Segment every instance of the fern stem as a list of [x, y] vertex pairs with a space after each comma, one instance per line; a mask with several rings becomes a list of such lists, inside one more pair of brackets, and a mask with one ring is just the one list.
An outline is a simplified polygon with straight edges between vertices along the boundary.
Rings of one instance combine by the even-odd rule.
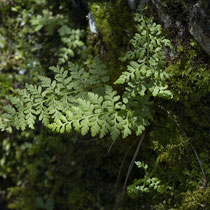
[[65, 95], [69, 95], [73, 93], [77, 93], [83, 91], [85, 91], [95, 88], [102, 86], [104, 84], [97, 84], [99, 85], [95, 85], [93, 86], [87, 87], [72, 91], [64, 93]]
[[148, 178], [153, 176], [153, 175], [157, 168], [159, 164], [160, 158], [160, 154], [157, 158], [153, 169], [149, 175]]

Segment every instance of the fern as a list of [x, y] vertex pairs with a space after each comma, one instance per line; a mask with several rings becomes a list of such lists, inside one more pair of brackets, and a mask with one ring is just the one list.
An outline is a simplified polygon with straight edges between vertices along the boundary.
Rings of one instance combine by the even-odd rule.
[[[116, 97], [114, 98], [115, 92], [112, 93], [110, 88], [106, 87], [105, 94], [106, 102], [102, 105], [101, 96], [87, 91], [100, 84], [101, 88], [105, 89], [102, 84], [110, 79], [106, 74], [105, 66], [96, 58], [93, 63], [89, 65], [90, 69], [88, 73], [84, 68], [79, 68], [77, 65], [69, 64], [69, 69], [64, 71], [64, 68], [54, 67], [49, 68], [55, 73], [55, 80], [45, 77], [40, 78], [41, 82], [40, 86], [26, 84], [26, 89], [22, 90], [18, 90], [19, 98], [12, 98], [11, 101], [14, 104], [18, 111], [8, 106], [4, 110], [8, 113], [3, 115], [3, 118], [18, 129], [24, 130], [28, 126], [33, 129], [34, 127], [36, 116], [45, 125], [59, 132], [64, 132], [66, 127], [67, 131], [71, 130], [70, 126], [72, 123], [75, 130], [80, 131], [84, 136], [90, 128], [93, 135], [99, 134], [98, 133], [97, 129], [99, 125], [101, 129], [100, 136], [103, 137], [110, 129], [111, 124], [115, 127], [114, 123], [110, 121], [109, 115], [114, 112], [114, 108]], [[74, 120], [69, 122], [67, 126], [66, 120], [72, 118], [68, 118], [70, 109], [74, 116]], [[105, 115], [100, 114], [99, 110], [104, 111], [105, 107], [105, 103], [109, 108], [109, 112], [107, 111]], [[101, 119], [107, 119], [107, 123], [104, 124]], [[110, 110], [110, 103], [112, 103], [112, 110]], [[87, 126], [89, 122], [90, 119], [91, 125]], [[99, 70], [100, 67], [100, 73], [96, 74]], [[49, 124], [50, 120], [54, 122]], [[95, 112], [99, 112], [96, 116]], [[11, 120], [15, 118], [14, 122]], [[3, 131], [5, 128], [1, 127]]]
[[139, 192], [145, 193], [143, 192], [146, 192], [147, 193], [151, 191], [156, 191], [161, 194], [167, 191], [168, 190], [173, 190], [173, 188], [160, 183], [162, 182], [156, 177], [149, 178], [152, 174], [149, 174], [148, 171], [148, 165], [143, 162], [137, 161], [135, 163], [138, 167], [139, 168], [143, 168], [145, 172], [145, 174], [144, 178], [136, 180], [133, 181], [135, 182], [127, 187], [128, 193], [129, 196], [133, 198], [137, 197]]
[[127, 51], [121, 59], [123, 61], [129, 60], [129, 64], [126, 71], [118, 78], [115, 84], [123, 84], [128, 83], [128, 87], [126, 89], [132, 97], [136, 95], [144, 96], [149, 91], [153, 96], [157, 96], [165, 98], [171, 98], [172, 96], [171, 92], [167, 89], [166, 80], [170, 77], [164, 70], [166, 65], [165, 56], [163, 50], [163, 46], [171, 47], [170, 41], [161, 36], [161, 26], [153, 23], [151, 19], [147, 19], [142, 16], [137, 15], [135, 19], [138, 24], [137, 28], [137, 32], [134, 37], [130, 42], [132, 50]]
[[70, 56], [70, 58], [71, 58], [75, 56], [75, 50], [77, 50], [77, 54], [81, 53], [80, 52], [79, 49], [84, 46], [84, 44], [81, 40], [82, 35], [83, 37], [84, 31], [77, 29], [78, 30], [72, 29], [66, 25], [62, 25], [62, 27], [58, 29], [58, 32], [61, 38], [61, 42], [65, 45], [59, 49], [59, 61], [58, 63], [59, 65], [64, 63], [68, 61]]
[[[124, 138], [131, 134], [132, 125], [128, 119], [128, 114], [125, 110], [125, 106], [120, 100], [120, 96], [116, 93], [111, 86], [106, 85], [105, 90], [104, 97], [97, 94], [91, 93], [93, 92], [88, 92], [88, 97], [85, 99], [78, 98], [76, 102], [77, 106], [72, 106], [69, 110], [65, 112], [60, 116], [60, 120], [56, 121], [56, 120], [48, 126], [53, 130], [55, 130], [62, 133], [62, 132], [66, 131], [70, 132], [73, 128], [80, 133], [85, 136], [90, 129], [92, 136], [99, 134], [100, 138], [104, 137], [109, 132], [114, 141], [122, 132]], [[121, 111], [125, 111], [122, 115]]]
[[88, 95], [87, 99], [78, 98], [76, 101], [77, 106], [72, 106], [69, 110], [63, 113], [59, 121], [56, 121], [48, 126], [53, 130], [63, 132], [66, 130], [70, 132], [72, 128], [79, 132], [85, 136], [90, 129], [92, 136], [99, 134], [101, 138], [105, 136], [109, 131], [113, 139], [115, 139], [119, 136], [120, 132], [124, 127], [120, 124], [122, 117], [118, 115], [118, 109], [120, 108], [119, 103], [120, 96], [116, 96], [116, 91], [113, 91], [112, 86], [105, 86], [105, 96], [103, 97], [88, 91]]
[[[33, 129], [36, 119], [40, 121], [46, 126], [54, 131], [62, 133], [69, 132], [73, 129], [85, 136], [89, 131], [93, 137], [98, 135], [102, 138], [109, 133], [114, 141], [120, 135], [125, 138], [133, 133], [139, 135], [142, 133], [152, 117], [150, 107], [152, 97], [172, 98], [171, 92], [167, 89], [166, 80], [168, 76], [164, 70], [165, 66], [165, 57], [162, 50], [164, 46], [170, 46], [170, 42], [161, 36], [161, 30], [160, 26], [153, 23], [151, 19], [146, 19], [142, 16], [137, 16], [136, 20], [139, 24], [137, 27], [137, 32], [134, 37], [130, 42], [132, 49], [126, 52], [121, 61], [128, 61], [127, 71], [123, 72], [115, 84], [125, 85], [122, 95], [118, 94], [109, 83], [109, 77], [105, 65], [96, 57], [92, 63], [88, 62], [82, 66], [68, 62], [68, 68], [58, 67], [50, 67], [50, 69], [55, 75], [54, 79], [46, 77], [40, 77], [40, 85], [32, 85], [26, 84], [25, 90], [17, 90], [18, 96], [11, 99], [14, 108], [10, 106], [5, 107], [5, 112], [0, 119], [4, 123], [0, 127], [1, 130], [11, 130], [11, 125], [22, 130], [28, 127]], [[71, 34], [72, 31], [67, 27], [63, 26], [58, 32], [63, 36]]]

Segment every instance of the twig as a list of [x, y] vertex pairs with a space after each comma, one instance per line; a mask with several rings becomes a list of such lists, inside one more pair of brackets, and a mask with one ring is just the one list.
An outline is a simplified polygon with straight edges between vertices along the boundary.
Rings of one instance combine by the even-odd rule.
[[200, 159], [194, 147], [187, 136], [187, 135], [184, 131], [180, 126], [176, 119], [173, 116], [168, 110], [161, 105], [158, 106], [158, 107], [165, 111], [175, 123], [180, 131], [181, 131], [186, 140], [188, 140], [189, 143], [196, 157], [199, 164], [200, 168], [202, 172], [203, 178], [203, 183], [202, 187], [203, 189], [206, 188], [207, 184], [207, 181], [205, 173]]
[[106, 156], [109, 155], [110, 152], [115, 142], [116, 141], [113, 141], [110, 146], [109, 148]]
[[124, 157], [121, 163], [118, 173], [116, 184], [116, 190], [119, 182], [119, 179], [121, 174], [122, 168], [126, 159], [129, 152], [136, 142], [135, 140], [133, 143], [129, 148], [124, 156]]
[[127, 157], [129, 152], [130, 152], [131, 148], [133, 147], [136, 142], [135, 140], [130, 147], [128, 149], [125, 155], [124, 156], [119, 169], [118, 172], [118, 174], [116, 182], [116, 202], [115, 200], [116, 206], [116, 210], [118, 205], [117, 197], [117, 193], [118, 185], [122, 169], [125, 161]]
[[127, 172], [126, 177], [123, 188], [123, 196], [124, 194], [127, 183], [127, 181], [131, 172], [132, 169], [137, 156], [142, 143], [145, 136], [145, 132], [144, 132], [141, 138], [140, 139], [140, 140], [134, 155], [130, 164]]

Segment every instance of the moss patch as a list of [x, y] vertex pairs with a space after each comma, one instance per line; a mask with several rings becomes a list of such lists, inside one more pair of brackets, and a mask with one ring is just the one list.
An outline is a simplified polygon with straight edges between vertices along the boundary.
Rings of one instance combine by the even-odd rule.
[[123, 67], [118, 58], [123, 55], [127, 48], [129, 41], [133, 35], [134, 31], [134, 23], [133, 16], [126, 0], [119, 0], [115, 1], [103, 1], [95, 2], [91, 1], [89, 4], [90, 8], [92, 14], [95, 19], [96, 23], [99, 33], [98, 39], [98, 44], [94, 45], [99, 49], [96, 51], [104, 60], [108, 65], [112, 78], [116, 79], [121, 73], [119, 70], [119, 68], [123, 70], [124, 66]]

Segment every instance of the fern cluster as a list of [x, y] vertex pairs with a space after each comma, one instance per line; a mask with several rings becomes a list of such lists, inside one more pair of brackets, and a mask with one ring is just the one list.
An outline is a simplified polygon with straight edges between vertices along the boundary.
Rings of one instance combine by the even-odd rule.
[[[40, 77], [41, 83], [39, 86], [26, 84], [26, 88], [22, 90], [17, 90], [18, 96], [11, 99], [12, 106], [5, 107], [6, 112], [2, 117], [3, 122], [0, 126], [1, 130], [11, 130], [11, 126], [15, 126], [18, 129], [24, 130], [27, 126], [33, 129], [37, 119], [49, 128], [58, 132], [62, 133], [66, 131], [69, 132], [74, 129], [84, 135], [90, 131], [93, 136], [99, 135], [101, 138], [110, 133], [112, 139], [116, 139], [120, 135], [125, 138], [134, 132], [139, 136], [148, 124], [151, 117], [151, 113], [150, 106], [152, 97], [172, 98], [171, 92], [167, 89], [166, 80], [168, 76], [164, 70], [166, 64], [163, 50], [163, 46], [170, 46], [170, 42], [161, 36], [161, 27], [152, 22], [152, 20], [138, 15], [135, 20], [138, 24], [136, 33], [134, 37], [130, 42], [131, 44], [130, 48], [121, 59], [123, 61], [128, 61], [127, 71], [123, 72], [115, 83], [124, 87], [122, 95], [118, 94], [110, 83], [108, 74], [105, 65], [101, 63], [100, 58], [95, 58], [92, 63], [81, 66], [75, 64], [69, 63], [67, 68], [53, 67], [49, 69], [55, 73], [54, 80], [47, 77]], [[59, 31], [63, 35], [71, 33], [66, 28]]]
[[171, 92], [166, 88], [168, 88], [165, 82], [170, 76], [164, 71], [166, 65], [165, 54], [162, 47], [172, 47], [170, 41], [164, 38], [161, 34], [161, 26], [153, 23], [152, 19], [145, 19], [145, 17], [137, 15], [135, 19], [136, 22], [140, 24], [137, 25], [137, 32], [134, 37], [130, 42], [131, 44], [132, 50], [127, 51], [121, 59], [123, 61], [129, 60], [129, 64], [127, 68], [127, 71], [123, 72], [115, 84], [129, 84], [126, 88], [127, 92], [126, 93], [131, 97], [134, 95], [138, 95], [142, 96], [152, 94], [153, 96], [157, 96], [165, 98], [171, 98], [172, 96]]
[[60, 65], [68, 61], [69, 59], [69, 57], [74, 57], [75, 55], [75, 51], [76, 49], [78, 54], [79, 53], [79, 49], [85, 44], [81, 41], [82, 34], [83, 36], [84, 31], [77, 29], [78, 30], [72, 29], [66, 25], [63, 25], [62, 27], [58, 29], [58, 32], [61, 38], [61, 40], [64, 45], [64, 46], [60, 48], [59, 56], [59, 60], [58, 64]]
[[162, 194], [163, 193], [167, 190], [171, 190], [173, 189], [169, 186], [166, 186], [160, 183], [162, 182], [156, 177], [151, 177], [152, 174], [149, 174], [147, 170], [148, 169], [148, 165], [143, 162], [138, 161], [134, 163], [139, 167], [137, 168], [143, 168], [145, 172], [145, 174], [144, 178], [140, 179], [137, 179], [133, 181], [135, 182], [127, 187], [128, 193], [129, 196], [134, 198], [137, 197], [139, 192], [147, 192], [147, 193], [153, 190], [158, 192]]

